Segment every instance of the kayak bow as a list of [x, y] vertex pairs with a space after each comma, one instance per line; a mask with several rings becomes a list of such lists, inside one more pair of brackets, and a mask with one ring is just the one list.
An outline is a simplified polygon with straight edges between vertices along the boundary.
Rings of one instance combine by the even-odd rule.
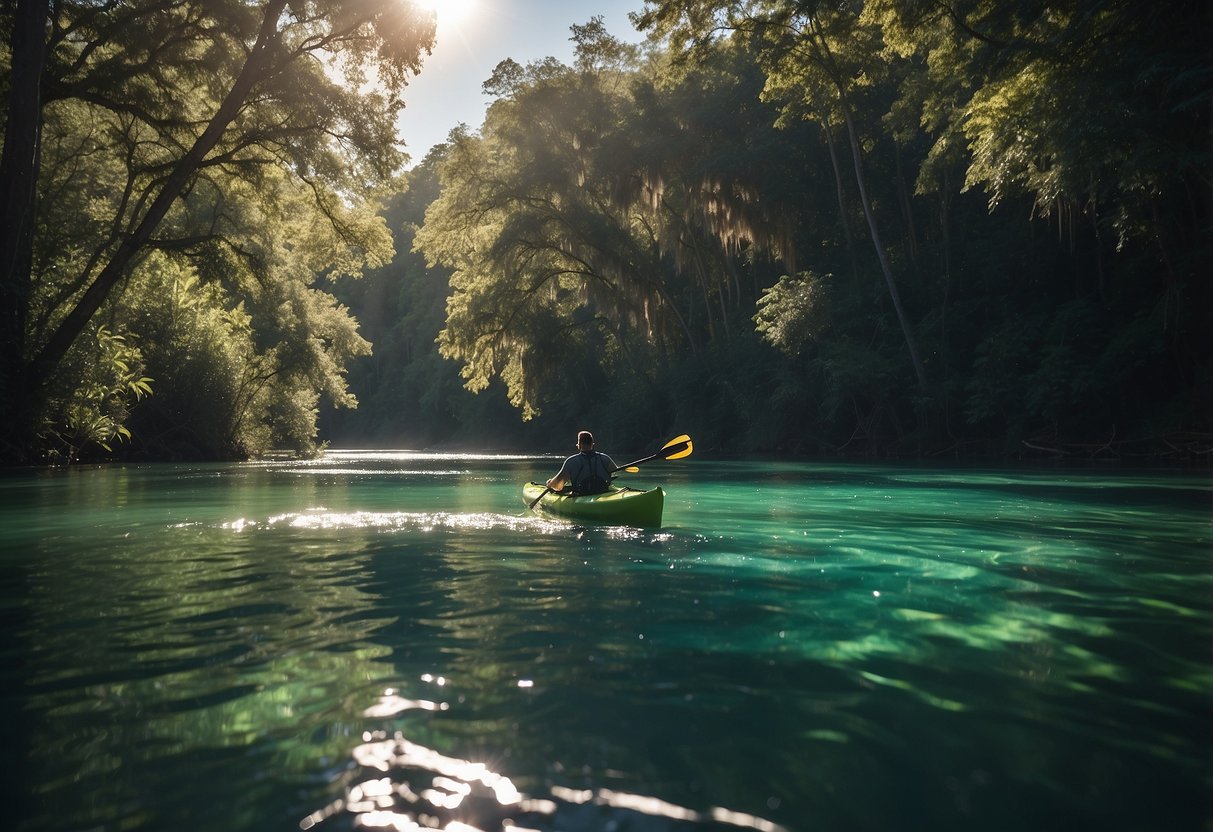
[[523, 489], [524, 502], [547, 514], [579, 521], [650, 528], [660, 527], [665, 493], [660, 487], [646, 491], [613, 487], [608, 491], [600, 494], [575, 496], [548, 491], [542, 483], [526, 483]]

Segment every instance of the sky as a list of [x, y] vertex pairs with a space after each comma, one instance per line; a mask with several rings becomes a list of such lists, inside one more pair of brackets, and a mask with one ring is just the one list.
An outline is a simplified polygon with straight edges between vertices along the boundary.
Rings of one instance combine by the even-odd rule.
[[443, 0], [433, 0], [438, 14], [437, 42], [432, 54], [424, 60], [421, 73], [411, 80], [404, 96], [407, 107], [398, 122], [398, 130], [413, 164], [420, 163], [432, 146], [445, 141], [450, 130], [462, 122], [474, 130], [479, 128], [490, 100], [480, 89], [499, 62], [509, 57], [523, 65], [550, 56], [569, 64], [573, 57], [570, 26], [583, 24], [600, 15], [609, 34], [623, 41], [639, 42], [643, 37], [633, 29], [626, 14], [643, 9], [643, 0]]

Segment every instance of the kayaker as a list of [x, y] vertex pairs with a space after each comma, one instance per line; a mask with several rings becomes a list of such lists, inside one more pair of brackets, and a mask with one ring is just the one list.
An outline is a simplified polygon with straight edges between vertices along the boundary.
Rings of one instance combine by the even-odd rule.
[[576, 494], [597, 494], [609, 490], [611, 474], [617, 467], [609, 456], [594, 450], [595, 441], [591, 432], [582, 429], [577, 436], [578, 453], [567, 458], [558, 473], [546, 482], [547, 487], [555, 491], [560, 491], [568, 485], [572, 485], [572, 492]]

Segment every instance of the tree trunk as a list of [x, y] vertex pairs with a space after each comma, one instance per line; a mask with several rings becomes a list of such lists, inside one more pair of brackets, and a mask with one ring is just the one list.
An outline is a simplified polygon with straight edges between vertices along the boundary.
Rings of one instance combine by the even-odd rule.
[[8, 106], [3, 152], [0, 158], [0, 227], [5, 231], [0, 237], [0, 457], [18, 457], [17, 449], [23, 444], [28, 420], [23, 414], [29, 404], [21, 393], [25, 348], [25, 330], [31, 286], [32, 248], [38, 173], [41, 124], [41, 83], [47, 48], [46, 31], [49, 20], [49, 0], [17, 0], [10, 44], [12, 60]]
[[825, 136], [834, 175], [839, 214], [847, 250], [851, 266], [852, 276], [856, 286], [860, 286], [858, 262], [852, 233], [846, 210], [844, 186], [841, 167], [836, 152], [834, 140], [827, 119], [822, 118], [821, 125]]
[[868, 194], [862, 162], [862, 157], [844, 77], [835, 64], [826, 38], [816, 22], [810, 22], [810, 29], [819, 53], [819, 62], [830, 78], [838, 94], [839, 104], [845, 121], [859, 195], [869, 231], [906, 344], [912, 366], [916, 376], [921, 397], [925, 403], [929, 393], [929, 387], [924, 365], [921, 360], [912, 326], [903, 308], [892, 270], [879, 233]]
[[903, 169], [899, 142], [893, 137], [893, 143], [896, 171], [898, 195], [906, 228], [906, 234], [910, 256], [916, 266], [919, 259], [919, 249], [912, 204]]
[[924, 366], [921, 360], [912, 326], [904, 310], [889, 261], [883, 246], [867, 192], [859, 144], [851, 114], [844, 101], [844, 114], [857, 184], [864, 213], [869, 229], [870, 234], [907, 347], [921, 395], [926, 398], [929, 388]]
[[942, 399], [944, 426], [950, 437], [955, 438], [951, 431], [951, 397], [949, 392], [950, 364], [950, 345], [948, 323], [953, 274], [951, 224], [951, 202], [950, 177], [945, 166], [943, 185], [940, 189], [940, 209], [939, 220], [941, 233], [943, 293], [940, 303], [940, 363], [942, 370]]

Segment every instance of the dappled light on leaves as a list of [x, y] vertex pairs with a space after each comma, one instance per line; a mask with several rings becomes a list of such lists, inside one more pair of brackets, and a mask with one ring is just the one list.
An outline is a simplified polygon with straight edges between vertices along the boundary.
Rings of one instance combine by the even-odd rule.
[[[48, 38], [17, 38], [20, 68], [45, 66], [45, 72], [14, 75], [17, 100], [34, 102], [35, 117], [11, 120], [7, 151], [33, 139], [39, 152], [0, 166], [5, 205], [19, 205], [23, 234], [5, 236], [4, 281], [17, 305], [0, 342], [1, 423], [8, 454], [58, 453], [43, 437], [81, 431], [65, 392], [97, 375], [80, 351], [104, 322], [162, 370], [147, 423], [130, 432], [156, 454], [165, 437], [186, 456], [239, 457], [276, 445], [314, 450], [316, 407], [322, 396], [340, 407], [354, 404], [342, 378], [347, 361], [368, 351], [349, 317], [317, 283], [319, 276], [353, 275], [391, 259], [391, 242], [374, 203], [405, 162], [393, 130], [404, 87], [434, 42], [433, 20], [407, 3], [318, 2], [299, 5], [269, 0], [264, 3], [182, 3], [58, 4], [53, 29], [45, 25], [49, 7], [21, 6], [22, 31], [49, 31]], [[219, 315], [246, 314], [255, 345], [222, 353], [213, 342], [192, 353], [185, 337], [172, 344], [175, 309], [164, 301], [173, 282], [191, 286], [205, 321], [194, 331], [207, 342], [220, 334]], [[196, 372], [229, 379], [212, 387], [219, 425], [191, 422], [191, 379], [171, 371], [182, 362]], [[116, 429], [88, 428], [99, 445]], [[7, 198], [26, 187], [28, 205]]]
[[[443, 356], [461, 361], [466, 387], [477, 392], [499, 377], [525, 419], [538, 414], [551, 393], [591, 367], [608, 374], [613, 356], [624, 357], [631, 371], [651, 375], [642, 365], [674, 350], [698, 350], [704, 342], [703, 326], [690, 321], [705, 318], [708, 335], [725, 336], [735, 313], [749, 298], [739, 275], [751, 247], [790, 254], [788, 216], [773, 199], [760, 196], [758, 165], [703, 150], [704, 129], [730, 135], [693, 109], [699, 101], [684, 102], [648, 87], [626, 50], [594, 22], [573, 29], [579, 52], [575, 68], [543, 61], [524, 67], [504, 61], [485, 87], [498, 94], [479, 136], [457, 136], [440, 168], [444, 189], [428, 210], [415, 244], [431, 262], [453, 269], [446, 325], [438, 339]], [[676, 94], [693, 97], [701, 79], [695, 78]], [[662, 145], [651, 131], [667, 123]]]

